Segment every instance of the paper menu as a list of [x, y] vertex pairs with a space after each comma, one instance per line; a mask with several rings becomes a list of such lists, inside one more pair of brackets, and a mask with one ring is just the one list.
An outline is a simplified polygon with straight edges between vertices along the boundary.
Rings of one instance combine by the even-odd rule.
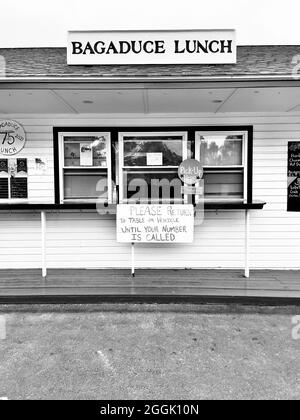
[[91, 143], [80, 143], [80, 166], [93, 166], [93, 151]]

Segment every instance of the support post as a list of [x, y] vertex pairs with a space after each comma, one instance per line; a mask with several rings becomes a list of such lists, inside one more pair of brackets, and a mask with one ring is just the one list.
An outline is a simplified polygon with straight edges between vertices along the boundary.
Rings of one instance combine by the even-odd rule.
[[46, 254], [46, 213], [45, 211], [41, 211], [41, 229], [42, 253], [42, 276], [45, 277], [47, 276]]
[[250, 274], [249, 262], [250, 256], [249, 258], [250, 248], [249, 244], [250, 240], [250, 211], [251, 210], [247, 209], [245, 211], [245, 274], [244, 274], [246, 278], [249, 278]]
[[132, 243], [131, 246], [131, 273], [132, 277], [135, 277], [135, 252], [134, 245], [136, 244]]

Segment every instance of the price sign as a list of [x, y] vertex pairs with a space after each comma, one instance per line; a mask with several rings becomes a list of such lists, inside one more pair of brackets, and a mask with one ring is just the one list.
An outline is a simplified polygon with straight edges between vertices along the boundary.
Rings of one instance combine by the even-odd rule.
[[7, 156], [14, 155], [18, 153], [25, 147], [26, 137], [24, 129], [19, 123], [11, 120], [0, 120], [0, 155]]

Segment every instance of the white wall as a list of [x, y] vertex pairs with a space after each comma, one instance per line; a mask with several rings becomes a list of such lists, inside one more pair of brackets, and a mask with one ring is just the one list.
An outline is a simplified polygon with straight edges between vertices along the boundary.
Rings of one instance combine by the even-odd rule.
[[[285, 268], [300, 269], [300, 213], [290, 213], [286, 212], [287, 202], [287, 141], [292, 140], [300, 140], [300, 114], [222, 114], [181, 116], [175, 115], [100, 116], [93, 115], [65, 116], [32, 116], [6, 115], [1, 117], [16, 120], [22, 124], [27, 132], [28, 142], [20, 157], [29, 157], [29, 200], [38, 202], [43, 201], [54, 202], [52, 131], [53, 126], [135, 126], [218, 125], [254, 125], [254, 170], [253, 199], [268, 201], [265, 210], [251, 211], [251, 251], [250, 260], [251, 268]], [[47, 262], [49, 267], [87, 268], [130, 267], [130, 245], [115, 243], [115, 218], [111, 216], [101, 216], [91, 211], [50, 212], [47, 216]], [[137, 267], [210, 268], [243, 268], [244, 260], [244, 211], [211, 211], [206, 213], [204, 225], [195, 227], [195, 242], [190, 245], [166, 245], [162, 247], [157, 245], [136, 245]], [[36, 268], [41, 266], [40, 247], [40, 214], [29, 212], [0, 212], [0, 268]], [[45, 158], [48, 163], [47, 173], [41, 177], [32, 173], [35, 157]]]

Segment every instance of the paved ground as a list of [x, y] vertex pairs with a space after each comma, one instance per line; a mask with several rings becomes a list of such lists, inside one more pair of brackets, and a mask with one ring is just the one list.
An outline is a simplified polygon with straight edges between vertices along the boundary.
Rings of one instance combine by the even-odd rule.
[[210, 398], [221, 399], [243, 398], [300, 399], [300, 340], [292, 340], [292, 317], [300, 313], [300, 308], [265, 308], [183, 305], [123, 305], [28, 307], [0, 306], [0, 321], [6, 320], [7, 334], [5, 339], [0, 340], [0, 398], [17, 399], [202, 399]]

